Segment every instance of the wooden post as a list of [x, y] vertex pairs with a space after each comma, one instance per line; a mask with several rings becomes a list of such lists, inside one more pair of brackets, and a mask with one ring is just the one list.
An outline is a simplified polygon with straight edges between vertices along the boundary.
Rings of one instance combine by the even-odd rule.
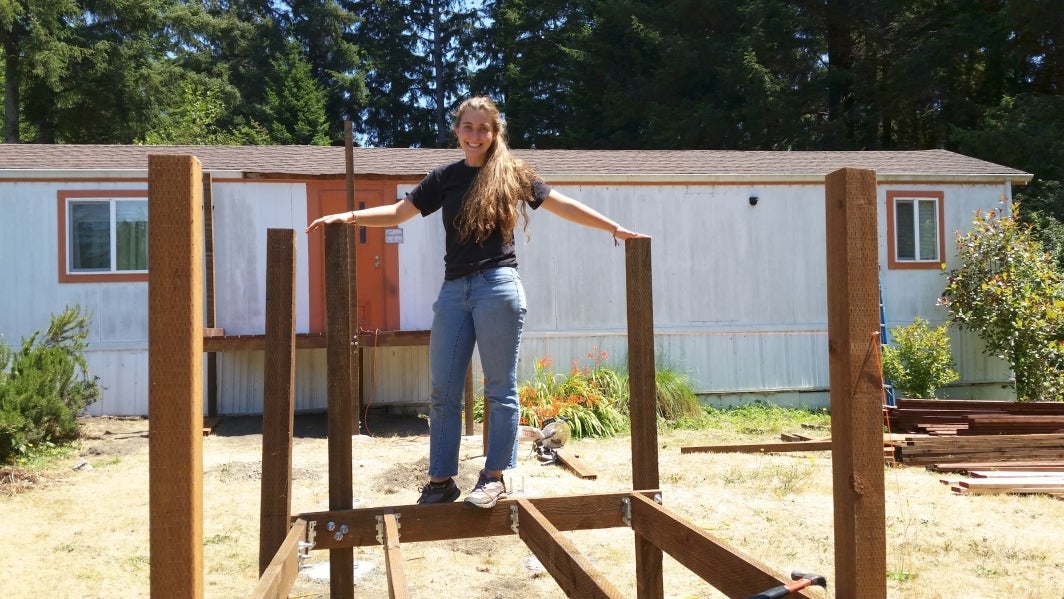
[[203, 552], [203, 471], [202, 448], [203, 407], [203, 220], [201, 163], [194, 156], [149, 155], [149, 273], [148, 277], [149, 423], [150, 592], [153, 598], [203, 598], [204, 589]]
[[835, 596], [842, 598], [877, 599], [886, 597], [884, 466], [882, 448], [882, 414], [883, 390], [877, 351], [879, 339], [873, 335], [880, 330], [878, 284], [877, 182], [875, 171], [846, 168], [829, 174], [826, 179], [827, 292], [835, 548]]
[[262, 466], [260, 518], [259, 569], [260, 576], [264, 573], [287, 536], [290, 527], [291, 499], [292, 440], [294, 423], [295, 345], [295, 232], [290, 229], [268, 229], [267, 234], [267, 252], [264, 377], [264, 391], [262, 429]]
[[[647, 490], [659, 488], [657, 441], [655, 365], [651, 255], [651, 238], [636, 238], [625, 240], [629, 369], [632, 464], [634, 490]], [[643, 599], [659, 599], [663, 597], [663, 552], [638, 533], [635, 537], [635, 553], [637, 584], [637, 596]]]
[[[353, 354], [351, 345], [357, 341], [353, 333], [350, 297], [352, 287], [349, 282], [350, 265], [353, 261], [351, 238], [356, 235], [353, 228], [341, 223], [325, 224], [325, 258], [328, 402], [329, 510], [351, 509], [353, 497], [352, 480], [352, 432], [353, 428], [352, 399]], [[330, 582], [331, 598], [346, 599], [353, 597], [353, 551], [350, 547], [330, 550]]]
[[[202, 174], [203, 186], [204, 256], [205, 304], [205, 328], [217, 328], [216, 307], [216, 287], [214, 253], [214, 214], [212, 176], [210, 172]], [[207, 415], [215, 418], [218, 414], [218, 397], [217, 352], [208, 352], [207, 357], [206, 369], [207, 385]]]
[[[351, 348], [353, 364], [350, 390], [352, 405], [352, 429], [355, 434], [360, 434], [362, 429], [362, 410], [363, 384], [362, 377], [364, 352], [358, 342], [358, 337], [353, 335], [354, 343]], [[359, 327], [358, 319], [357, 268], [356, 255], [358, 239], [358, 234], [348, 234], [349, 252], [349, 275], [347, 279], [350, 285], [349, 296], [349, 310], [352, 333], [358, 332]], [[353, 147], [353, 126], [351, 121], [345, 121], [345, 186], [347, 211], [356, 210]]]
[[[465, 435], [470, 436], [475, 435], [475, 418], [474, 414], [475, 402], [473, 387], [472, 364], [467, 369], [463, 394], [464, 408]], [[483, 450], [486, 456], [486, 443]], [[484, 438], [486, 439], [486, 428]]]

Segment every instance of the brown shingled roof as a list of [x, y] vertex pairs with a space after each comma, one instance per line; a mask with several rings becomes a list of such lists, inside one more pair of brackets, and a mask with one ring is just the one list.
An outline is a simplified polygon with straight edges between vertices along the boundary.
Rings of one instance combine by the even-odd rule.
[[[1025, 184], [1031, 177], [1029, 173], [944, 150], [904, 151], [792, 151], [646, 150], [514, 150], [515, 154], [527, 160], [544, 178], [640, 179], [645, 180], [691, 177], [777, 178], [816, 179], [842, 167], [871, 168], [881, 177], [949, 177], [998, 178]], [[204, 171], [237, 171], [249, 177], [344, 177], [345, 160], [343, 147], [303, 146], [176, 146], [0, 144], [0, 176], [12, 176], [12, 171], [146, 170], [148, 154], [196, 155], [201, 161]], [[458, 149], [354, 148], [355, 176], [419, 177], [440, 164], [461, 158]]]

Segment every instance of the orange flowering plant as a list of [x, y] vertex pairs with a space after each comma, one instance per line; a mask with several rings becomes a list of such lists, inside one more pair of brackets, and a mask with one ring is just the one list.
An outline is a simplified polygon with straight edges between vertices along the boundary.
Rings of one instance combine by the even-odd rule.
[[626, 412], [628, 388], [626, 375], [607, 364], [608, 354], [597, 350], [587, 353], [587, 362], [574, 360], [568, 374], [554, 373], [551, 355], [546, 356], [537, 361], [533, 378], [519, 386], [522, 424], [540, 428], [547, 419], [563, 418], [567, 421], [574, 437], [608, 437], [627, 430], [628, 420]]

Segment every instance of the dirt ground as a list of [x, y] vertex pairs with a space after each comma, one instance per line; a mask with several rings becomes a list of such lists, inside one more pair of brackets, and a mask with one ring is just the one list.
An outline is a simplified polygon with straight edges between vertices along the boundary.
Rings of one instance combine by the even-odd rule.
[[[87, 418], [78, 452], [46, 471], [34, 473], [8, 469], [0, 473], [0, 532], [7, 546], [0, 556], [0, 598], [105, 598], [149, 596], [148, 420], [133, 418]], [[898, 467], [885, 470], [888, 596], [894, 598], [964, 599], [983, 598], [1064, 598], [1064, 501], [1037, 496], [956, 496], [926, 469]], [[791, 570], [815, 571], [828, 576], [828, 590], [811, 590], [811, 597], [834, 597], [834, 578], [830, 451], [767, 455], [680, 453], [680, 447], [742, 441], [739, 434], [725, 431], [663, 431], [659, 436], [659, 465], [664, 504], [710, 534], [730, 543], [785, 576]], [[262, 421], [248, 417], [225, 417], [204, 441], [204, 558], [206, 598], [245, 598], [257, 580]], [[401, 548], [410, 597], [437, 597], [442, 593], [489, 599], [565, 596], [518, 537], [504, 537], [403, 544]], [[415, 416], [392, 416], [370, 412], [367, 432], [352, 439], [355, 507], [414, 503], [427, 466], [427, 422]], [[599, 474], [596, 480], [583, 480], [561, 466], [542, 466], [522, 448], [521, 464], [506, 476], [510, 490], [529, 496], [617, 492], [631, 489], [630, 438], [574, 441], [568, 446]], [[293, 457], [293, 510], [300, 513], [328, 509], [326, 418], [322, 415], [297, 416]], [[635, 597], [633, 534], [624, 528], [566, 533], [583, 555], [628, 597]], [[388, 597], [382, 549], [355, 548], [355, 597]], [[715, 598], [723, 596], [666, 555], [664, 575], [666, 596], [674, 599]], [[328, 553], [313, 551], [292, 592], [291, 597], [328, 597]], [[464, 437], [459, 486], [468, 493], [483, 463], [481, 436]]]

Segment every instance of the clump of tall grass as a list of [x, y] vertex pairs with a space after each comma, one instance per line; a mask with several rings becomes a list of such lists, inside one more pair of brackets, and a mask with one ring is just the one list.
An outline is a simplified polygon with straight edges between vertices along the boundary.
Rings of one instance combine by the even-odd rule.
[[[519, 385], [522, 424], [539, 428], [549, 419], [562, 418], [567, 421], [574, 437], [607, 437], [626, 432], [629, 427], [629, 377], [626, 369], [609, 363], [608, 353], [595, 348], [583, 358], [573, 361], [567, 373], [555, 373], [551, 356], [547, 355], [536, 362], [534, 376]], [[671, 422], [679, 420], [696, 418], [701, 412], [701, 406], [693, 390], [690, 377], [676, 369], [668, 367], [659, 367], [655, 373], [656, 412], [659, 421]], [[482, 415], [482, 406], [478, 403], [475, 414], [479, 419]]]

